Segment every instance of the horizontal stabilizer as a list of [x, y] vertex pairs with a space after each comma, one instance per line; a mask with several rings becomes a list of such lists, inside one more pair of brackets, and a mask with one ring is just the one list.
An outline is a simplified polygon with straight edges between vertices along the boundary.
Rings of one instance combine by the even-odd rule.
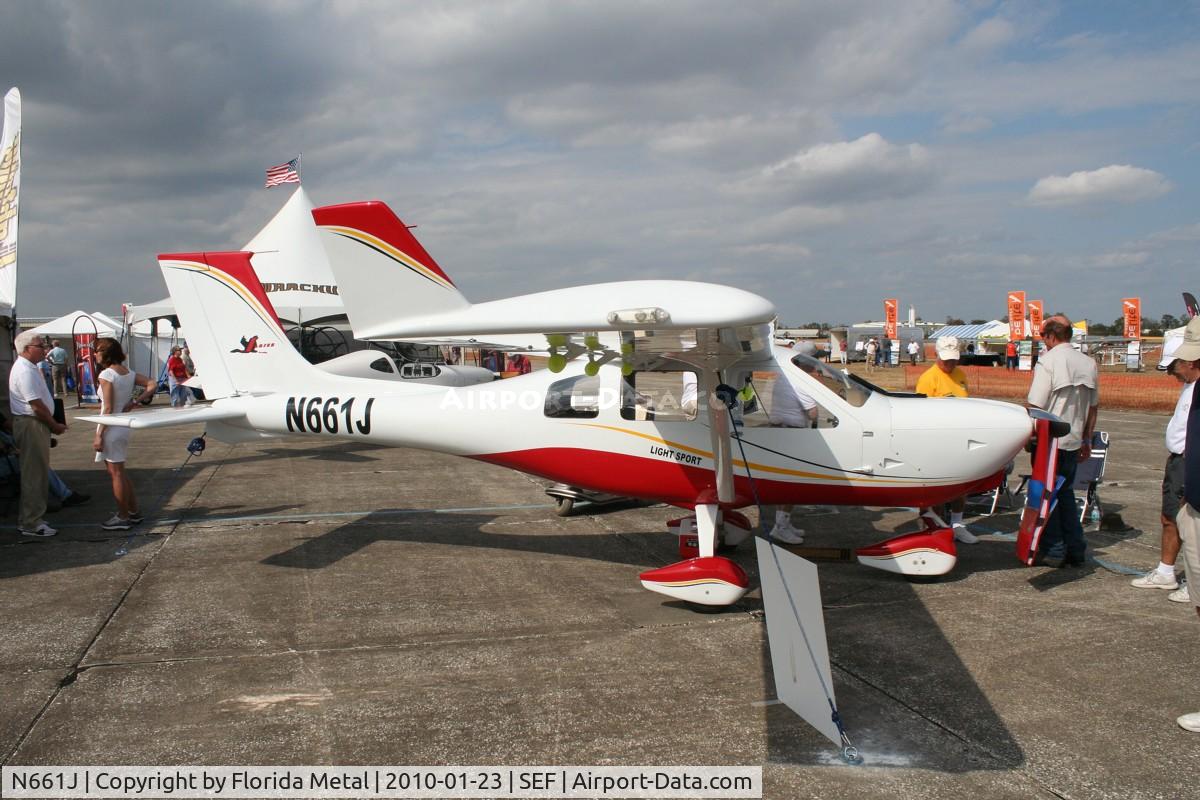
[[761, 538], [756, 538], [757, 555], [772, 664], [778, 699], [836, 745], [843, 745], [839, 728], [832, 718], [834, 697], [818, 578], [817, 565]]
[[76, 417], [76, 421], [116, 427], [126, 427], [132, 429], [144, 429], [165, 427], [220, 420], [229, 420], [244, 417], [244, 413], [235, 409], [230, 409], [211, 406], [178, 409], [170, 408], [110, 415], [92, 415]]

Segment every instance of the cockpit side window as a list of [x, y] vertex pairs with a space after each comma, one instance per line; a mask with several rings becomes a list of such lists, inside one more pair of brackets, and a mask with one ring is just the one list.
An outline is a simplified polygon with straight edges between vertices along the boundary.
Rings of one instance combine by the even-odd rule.
[[548, 387], [544, 408], [544, 416], [558, 418], [594, 418], [598, 416], [599, 410], [600, 377], [574, 376], [553, 383]]
[[391, 360], [385, 357], [381, 357], [372, 362], [369, 367], [373, 370], [389, 374], [394, 374], [394, 369]]
[[752, 377], [753, 393], [744, 388], [739, 394], [739, 403], [734, 416], [740, 411], [743, 425], [748, 428], [760, 427], [810, 429], [835, 427], [839, 424], [836, 414], [830, 409], [813, 393], [806, 391], [803, 382], [797, 388], [779, 370], [755, 371]]
[[698, 381], [696, 373], [685, 371], [668, 371], [649, 370], [636, 372], [624, 379], [622, 396], [621, 417], [627, 420], [683, 421], [696, 419], [698, 408]]
[[860, 407], [866, 403], [870, 396], [871, 392], [870, 388], [862, 383], [853, 381], [844, 373], [836, 371], [824, 363], [808, 355], [798, 354], [792, 358], [791, 362], [852, 406]]

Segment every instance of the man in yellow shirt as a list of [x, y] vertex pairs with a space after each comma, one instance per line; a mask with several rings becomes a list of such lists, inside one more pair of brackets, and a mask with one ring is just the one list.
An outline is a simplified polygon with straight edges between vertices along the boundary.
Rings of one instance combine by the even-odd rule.
[[[936, 342], [937, 361], [920, 376], [916, 384], [915, 391], [928, 397], [968, 397], [966, 373], [959, 367], [960, 352], [958, 338], [950, 336], [938, 338]], [[960, 497], [950, 503], [951, 513], [951, 524], [956, 541], [968, 544], [978, 543], [978, 537], [970, 532], [963, 521], [963, 514], [965, 507], [965, 497]]]
[[959, 367], [959, 343], [956, 337], [940, 337], [936, 342], [937, 361], [920, 376], [916, 384], [915, 392], [931, 397], [968, 397], [966, 373]]

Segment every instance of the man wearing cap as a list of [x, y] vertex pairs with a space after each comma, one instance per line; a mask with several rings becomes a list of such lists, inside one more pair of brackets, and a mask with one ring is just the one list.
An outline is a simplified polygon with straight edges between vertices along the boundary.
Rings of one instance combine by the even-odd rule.
[[33, 537], [50, 537], [57, 533], [43, 518], [46, 511], [49, 480], [49, 455], [51, 434], [62, 434], [68, 428], [53, 418], [54, 401], [37, 365], [44, 359], [45, 343], [29, 330], [16, 335], [14, 346], [18, 354], [9, 375], [10, 410], [12, 417], [13, 438], [18, 449], [21, 474], [21, 494], [18, 518], [18, 533]]
[[1098, 386], [1098, 368], [1095, 361], [1071, 347], [1071, 323], [1061, 315], [1056, 315], [1043, 322], [1042, 334], [1047, 350], [1034, 369], [1027, 400], [1030, 405], [1052, 413], [1070, 424], [1070, 431], [1059, 439], [1056, 475], [1064, 480], [1056, 494], [1055, 507], [1048, 520], [1039, 546], [1037, 558], [1043, 564], [1050, 551], [1065, 547], [1065, 555], [1061, 567], [1083, 566], [1086, 562], [1086, 542], [1078, 515], [1073, 486], [1079, 460], [1089, 458], [1099, 399]]
[[[920, 376], [916, 384], [915, 391], [928, 397], [968, 397], [966, 373], [959, 367], [960, 353], [958, 338], [951, 336], [937, 338], [935, 345], [937, 361]], [[978, 537], [970, 532], [963, 521], [963, 514], [965, 507], [965, 497], [960, 497], [950, 502], [951, 514], [950, 523], [957, 541], [967, 544], [978, 543]]]
[[1183, 341], [1183, 336], [1174, 336], [1167, 339], [1158, 369], [1166, 371], [1184, 384], [1174, 412], [1166, 428], [1166, 445], [1169, 454], [1166, 462], [1162, 484], [1161, 525], [1161, 553], [1159, 565], [1141, 577], [1133, 579], [1131, 583], [1134, 587], [1169, 590], [1168, 600], [1185, 603], [1190, 601], [1188, 586], [1179, 587], [1175, 567], [1181, 545], [1179, 530], [1175, 521], [1183, 502], [1184, 454], [1187, 422], [1194, 389], [1193, 383], [1200, 377], [1200, 371], [1193, 362], [1180, 360], [1175, 356]]
[[172, 346], [166, 365], [172, 407], [183, 407], [191, 397], [191, 392], [185, 384], [189, 376], [184, 362], [181, 356], [182, 348], [178, 346]]
[[[1181, 552], [1184, 558], [1185, 572], [1190, 576], [1200, 575], [1200, 498], [1200, 406], [1195, 397], [1196, 387], [1200, 386], [1200, 381], [1193, 381], [1189, 386], [1193, 397], [1187, 420], [1184, 453], [1184, 503], [1176, 518], [1181, 540]], [[1189, 362], [1193, 369], [1200, 368], [1200, 317], [1193, 317], [1186, 327], [1183, 341], [1175, 352], [1175, 358], [1182, 362]], [[1177, 723], [1186, 730], [1200, 733], [1200, 711], [1178, 716]], [[1192, 591], [1190, 599], [1200, 616], [1200, 591]]]

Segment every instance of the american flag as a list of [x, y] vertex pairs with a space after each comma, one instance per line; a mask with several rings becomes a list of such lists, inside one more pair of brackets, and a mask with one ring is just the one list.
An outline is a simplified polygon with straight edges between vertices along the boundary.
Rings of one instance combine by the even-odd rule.
[[266, 177], [265, 188], [271, 188], [282, 184], [291, 183], [300, 183], [299, 168], [300, 157], [299, 156], [284, 164], [271, 167], [266, 169]]

